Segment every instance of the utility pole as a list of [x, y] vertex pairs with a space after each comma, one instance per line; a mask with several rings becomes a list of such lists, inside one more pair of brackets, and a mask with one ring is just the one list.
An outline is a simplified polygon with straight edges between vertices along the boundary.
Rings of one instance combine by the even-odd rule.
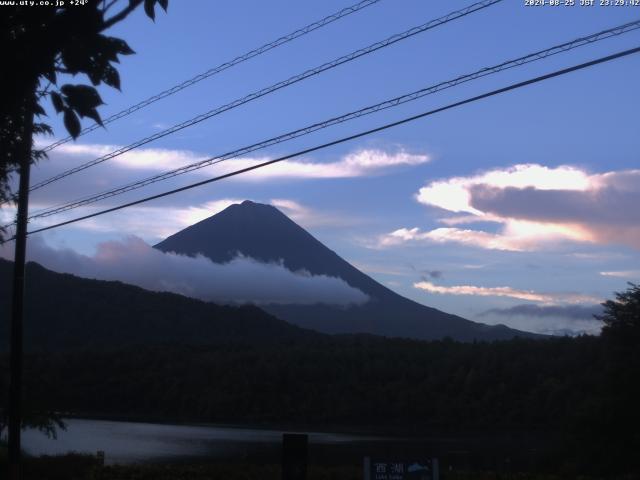
[[29, 192], [33, 123], [34, 114], [30, 99], [26, 101], [24, 113], [26, 119], [22, 133], [23, 151], [21, 152], [18, 203], [16, 222], [13, 281], [12, 311], [10, 334], [10, 368], [8, 442], [9, 480], [21, 480], [21, 406], [23, 363], [23, 330], [26, 246]]

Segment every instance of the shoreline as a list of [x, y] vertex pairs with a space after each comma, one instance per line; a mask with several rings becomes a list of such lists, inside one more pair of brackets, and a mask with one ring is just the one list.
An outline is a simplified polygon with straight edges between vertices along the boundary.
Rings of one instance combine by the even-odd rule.
[[92, 421], [108, 421], [122, 423], [134, 423], [156, 425], [234, 429], [243, 430], [274, 431], [315, 434], [338, 434], [368, 437], [400, 441], [430, 440], [459, 439], [501, 438], [516, 437], [522, 438], [527, 437], [535, 438], [543, 436], [547, 438], [561, 436], [563, 432], [556, 430], [533, 428], [512, 428], [494, 429], [472, 428], [462, 429], [438, 427], [425, 425], [415, 425], [410, 427], [398, 424], [394, 425], [384, 424], [371, 425], [319, 424], [255, 422], [211, 422], [188, 419], [161, 418], [152, 416], [107, 414], [77, 413], [64, 412], [59, 415], [63, 420], [68, 419]]

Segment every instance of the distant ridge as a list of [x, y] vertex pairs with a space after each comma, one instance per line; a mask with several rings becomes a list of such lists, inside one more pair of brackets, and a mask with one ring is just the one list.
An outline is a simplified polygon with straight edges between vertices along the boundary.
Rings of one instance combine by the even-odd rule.
[[193, 256], [201, 254], [218, 263], [228, 262], [240, 253], [264, 262], [282, 261], [285, 267], [293, 271], [306, 270], [315, 275], [326, 275], [340, 278], [370, 296], [371, 300], [363, 305], [346, 308], [323, 305], [270, 305], [261, 307], [287, 322], [325, 333], [364, 333], [429, 340], [447, 337], [463, 341], [508, 339], [516, 336], [533, 337], [537, 335], [512, 329], [502, 325], [492, 326], [470, 321], [420, 304], [399, 295], [352, 266], [273, 206], [247, 201], [229, 206], [224, 210], [169, 237], [154, 246], [160, 250]]
[[[323, 335], [300, 328], [278, 319], [256, 307], [248, 306], [237, 307], [217, 305], [171, 293], [153, 292], [119, 282], [87, 279], [51, 271], [30, 261], [26, 266], [27, 273], [25, 335], [26, 351], [109, 350], [135, 346], [168, 344], [179, 345], [208, 345], [224, 342], [261, 344], [276, 341], [323, 337]], [[0, 293], [0, 318], [9, 319], [11, 288], [1, 288]], [[11, 285], [12, 262], [0, 259], [0, 285]], [[0, 324], [0, 351], [7, 350], [9, 322], [4, 320]]]

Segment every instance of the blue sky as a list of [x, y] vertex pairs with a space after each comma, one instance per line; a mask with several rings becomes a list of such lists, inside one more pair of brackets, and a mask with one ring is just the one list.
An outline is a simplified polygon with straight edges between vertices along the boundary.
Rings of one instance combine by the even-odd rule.
[[[597, 324], [574, 310], [596, 304], [640, 277], [640, 229], [634, 205], [640, 198], [638, 117], [640, 54], [459, 108], [308, 156], [260, 175], [217, 183], [132, 209], [42, 234], [49, 245], [92, 255], [99, 243], [135, 234], [151, 244], [237, 200], [272, 202], [337, 253], [392, 289], [419, 302], [475, 320], [544, 332], [595, 331]], [[508, 0], [357, 60], [150, 144], [145, 151], [103, 164], [38, 191], [32, 197], [33, 210], [153, 174], [207, 156], [218, 154], [315, 122], [610, 27], [640, 18], [640, 7], [524, 7], [524, 1]], [[125, 39], [138, 54], [122, 59], [122, 93], [103, 87], [103, 117], [350, 4], [345, 1], [302, 2], [286, 1], [172, 1], [169, 10], [152, 23], [140, 11], [109, 33]], [[109, 146], [124, 145], [298, 73], [471, 3], [459, 1], [384, 0], [358, 13], [240, 65], [53, 152], [32, 174], [34, 182], [109, 151]], [[482, 93], [508, 84], [639, 45], [640, 31], [636, 31], [471, 83], [390, 110], [332, 128], [251, 155], [252, 159], [275, 157]], [[106, 206], [195, 181], [222, 171], [224, 167], [191, 174], [102, 204]], [[60, 119], [52, 113], [49, 119], [58, 137], [64, 134]], [[520, 305], [534, 305], [525, 314], [514, 314]]]

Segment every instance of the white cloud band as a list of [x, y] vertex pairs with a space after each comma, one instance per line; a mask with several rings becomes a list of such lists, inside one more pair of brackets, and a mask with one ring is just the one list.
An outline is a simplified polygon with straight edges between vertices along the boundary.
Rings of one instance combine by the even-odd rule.
[[[218, 264], [202, 256], [192, 257], [162, 252], [151, 247], [140, 238], [130, 237], [122, 241], [112, 241], [99, 244], [95, 256], [81, 255], [70, 249], [54, 249], [35, 236], [29, 244], [29, 259], [55, 271], [75, 274], [82, 277], [106, 280], [117, 280], [154, 291], [168, 291], [203, 300], [221, 303], [284, 304], [315, 304], [319, 303], [340, 305], [361, 304], [368, 300], [367, 295], [338, 278], [321, 275], [312, 275], [304, 271], [292, 272], [279, 263], [262, 263], [247, 257], [238, 257], [228, 263]], [[0, 256], [10, 258], [12, 253], [8, 243], [0, 248]]]
[[601, 299], [583, 294], [563, 293], [543, 293], [527, 290], [516, 289], [507, 286], [495, 287], [482, 287], [469, 285], [449, 286], [440, 286], [427, 281], [422, 281], [413, 284], [415, 288], [432, 293], [452, 295], [484, 296], [501, 297], [506, 297], [551, 305], [562, 304], [599, 303]]

